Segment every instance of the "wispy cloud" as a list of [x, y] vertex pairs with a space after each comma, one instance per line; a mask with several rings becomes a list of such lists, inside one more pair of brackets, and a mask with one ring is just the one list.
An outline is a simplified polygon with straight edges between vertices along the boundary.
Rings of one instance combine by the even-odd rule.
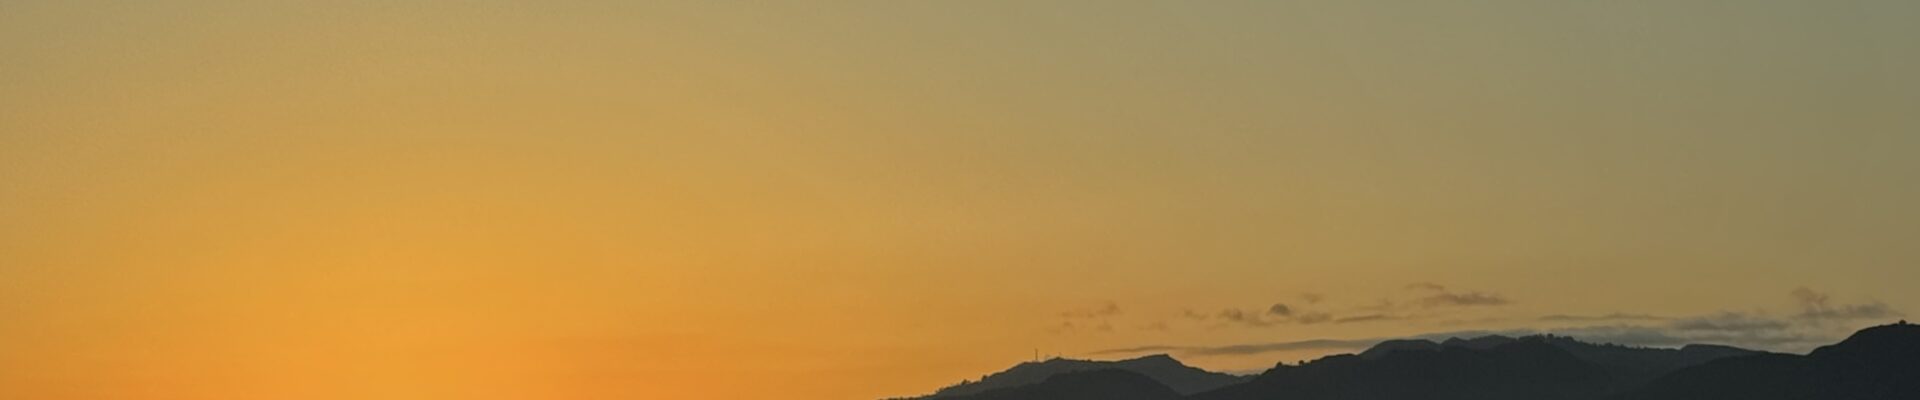
[[1681, 328], [1665, 325], [1600, 325], [1539, 329], [1477, 330], [1439, 332], [1392, 338], [1326, 339], [1206, 346], [1157, 345], [1099, 350], [1088, 354], [1099, 355], [1162, 353], [1191, 356], [1253, 355], [1295, 351], [1321, 350], [1337, 352], [1357, 352], [1389, 339], [1420, 339], [1438, 341], [1456, 337], [1467, 338], [1491, 335], [1519, 336], [1551, 334], [1573, 337], [1584, 341], [1648, 347], [1674, 347], [1689, 344], [1720, 344], [1779, 351], [1803, 351], [1817, 345], [1830, 343], [1839, 339], [1838, 335], [1779, 328], [1763, 324], [1740, 325], [1736, 324], [1711, 325], [1720, 329], [1706, 329], [1706, 325]]
[[1549, 315], [1538, 317], [1537, 320], [1551, 322], [1567, 322], [1571, 321], [1576, 322], [1599, 321], [1660, 321], [1669, 319], [1670, 318], [1648, 314], [1616, 313], [1597, 315], [1581, 315], [1559, 314]]
[[1791, 324], [1787, 321], [1774, 319], [1751, 314], [1734, 312], [1724, 312], [1718, 314], [1676, 319], [1667, 324], [1668, 328], [1681, 331], [1745, 331], [1776, 330], [1788, 328]]
[[1104, 321], [1084, 321], [1080, 322], [1070, 321], [1062, 321], [1046, 330], [1050, 333], [1058, 334], [1078, 332], [1114, 332], [1114, 327], [1110, 322]]
[[[1413, 304], [1426, 308], [1449, 307], [1497, 306], [1513, 303], [1510, 299], [1500, 294], [1480, 291], [1460, 291], [1452, 290], [1447, 286], [1430, 282], [1416, 282], [1405, 286], [1407, 290], [1427, 293], [1413, 300]], [[1384, 310], [1393, 308], [1394, 302], [1383, 299], [1378, 306], [1371, 307], [1371, 309]]]
[[1416, 282], [1405, 286], [1406, 290], [1420, 292], [1417, 297], [1401, 302], [1386, 298], [1380, 298], [1377, 304], [1352, 308], [1362, 314], [1342, 316], [1331, 312], [1310, 309], [1326, 306], [1317, 304], [1325, 301], [1325, 296], [1314, 293], [1301, 294], [1302, 303], [1271, 303], [1262, 311], [1255, 309], [1227, 308], [1210, 314], [1186, 310], [1181, 316], [1189, 320], [1218, 322], [1215, 326], [1236, 326], [1261, 328], [1287, 324], [1298, 324], [1302, 325], [1328, 323], [1342, 324], [1416, 319], [1427, 317], [1430, 312], [1425, 310], [1446, 307], [1476, 307], [1505, 305], [1513, 302], [1506, 297], [1495, 293], [1479, 291], [1455, 291], [1444, 285], [1428, 282]]
[[1139, 354], [1148, 353], [1171, 353], [1202, 356], [1215, 355], [1242, 355], [1304, 350], [1347, 350], [1362, 349], [1382, 341], [1377, 339], [1340, 340], [1331, 339], [1231, 345], [1221, 346], [1178, 346], [1158, 345], [1100, 350], [1088, 354], [1093, 355]]
[[1211, 314], [1201, 313], [1190, 309], [1182, 311], [1181, 318], [1198, 321], [1216, 321], [1222, 324], [1249, 327], [1268, 327], [1283, 324], [1315, 324], [1328, 322], [1336, 320], [1332, 314], [1286, 303], [1274, 303], [1267, 306], [1263, 311], [1235, 308], [1227, 308]]
[[1437, 341], [1455, 337], [1474, 337], [1490, 335], [1502, 335], [1517, 336], [1531, 334], [1531, 331], [1502, 331], [1470, 330], [1423, 334], [1407, 337], [1388, 338], [1384, 337], [1349, 339], [1320, 339], [1211, 346], [1190, 346], [1156, 345], [1098, 350], [1087, 355], [1111, 355], [1157, 353], [1172, 353], [1178, 355], [1198, 356], [1251, 355], [1279, 352], [1316, 350], [1347, 351], [1359, 351], [1384, 341], [1396, 339], [1421, 339]]
[[1291, 307], [1283, 303], [1277, 303], [1270, 306], [1268, 310], [1268, 315], [1280, 316], [1284, 317], [1291, 316], [1293, 312]]
[[1137, 326], [1134, 329], [1144, 331], [1167, 331], [1171, 330], [1170, 325], [1163, 321], [1157, 321]]
[[1071, 310], [1059, 313], [1060, 317], [1072, 319], [1086, 319], [1110, 317], [1117, 316], [1123, 313], [1122, 309], [1115, 302], [1109, 301], [1098, 306]]
[[1904, 316], [1904, 314], [1894, 310], [1889, 306], [1876, 300], [1857, 304], [1832, 304], [1831, 298], [1828, 294], [1817, 292], [1805, 287], [1795, 289], [1791, 294], [1801, 307], [1801, 311], [1797, 316], [1804, 319], [1817, 320], [1835, 320], [1840, 321], [1866, 319], [1886, 319]]
[[1116, 302], [1108, 301], [1096, 306], [1076, 309], [1061, 312], [1056, 315], [1062, 320], [1047, 329], [1048, 332], [1057, 334], [1077, 332], [1114, 332], [1113, 324], [1109, 320], [1124, 313]]
[[1480, 292], [1440, 292], [1420, 298], [1418, 302], [1425, 307], [1470, 306], [1496, 306], [1508, 304], [1512, 302], [1502, 295]]
[[1332, 322], [1339, 324], [1370, 322], [1384, 321], [1405, 319], [1409, 317], [1396, 315], [1380, 314], [1368, 314], [1338, 318]]
[[[1829, 295], [1802, 288], [1789, 293], [1799, 307], [1796, 313], [1772, 314], [1758, 311], [1717, 313], [1675, 317], [1623, 312], [1595, 315], [1556, 314], [1531, 318], [1538, 323], [1573, 323], [1569, 326], [1439, 332], [1395, 338], [1324, 339], [1200, 346], [1156, 345], [1102, 350], [1090, 353], [1096, 355], [1129, 354], [1161, 352], [1193, 356], [1246, 355], [1307, 350], [1358, 351], [1388, 339], [1416, 339], [1443, 340], [1450, 337], [1472, 337], [1494, 334], [1514, 336], [1552, 334], [1568, 336], [1591, 342], [1652, 347], [1671, 347], [1689, 344], [1721, 344], [1769, 351], [1804, 352], [1817, 346], [1835, 342], [1859, 327], [1859, 323], [1840, 323], [1891, 319], [1904, 315], [1881, 302], [1837, 303]], [[1414, 318], [1405, 314], [1375, 313], [1334, 318], [1323, 313], [1314, 314], [1287, 307], [1284, 313], [1277, 313], [1274, 306], [1264, 314], [1241, 311], [1221, 314], [1222, 319], [1258, 319], [1270, 325], [1278, 319], [1262, 317], [1277, 314], [1298, 320], [1310, 315], [1323, 315], [1334, 323], [1353, 323]], [[1450, 292], [1443, 285], [1417, 284], [1409, 288], [1446, 294]]]
[[1293, 317], [1293, 321], [1300, 324], [1315, 324], [1335, 320], [1331, 314], [1323, 312], [1306, 312]]
[[1161, 353], [1167, 353], [1186, 352], [1194, 347], [1158, 345], [1143, 346], [1109, 349], [1086, 353], [1090, 355], [1138, 354]]
[[1257, 327], [1271, 326], [1274, 322], [1263, 316], [1261, 313], [1229, 308], [1231, 309], [1224, 309], [1214, 315], [1215, 318], [1221, 321], [1248, 326]]

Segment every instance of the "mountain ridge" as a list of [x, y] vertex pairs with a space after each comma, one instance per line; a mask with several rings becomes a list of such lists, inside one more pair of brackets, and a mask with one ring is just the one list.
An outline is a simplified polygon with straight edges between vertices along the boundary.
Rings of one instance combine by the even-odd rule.
[[957, 396], [975, 394], [990, 390], [1042, 383], [1051, 377], [1065, 373], [1112, 369], [1130, 371], [1147, 377], [1182, 395], [1188, 395], [1244, 381], [1245, 377], [1209, 371], [1189, 366], [1168, 355], [1157, 354], [1128, 359], [1109, 361], [1083, 360], [1064, 358], [1054, 358], [1041, 361], [1023, 362], [1005, 370], [983, 376], [978, 381], [965, 381], [939, 389], [932, 394], [913, 399], [945, 399]]
[[[1193, 368], [1165, 354], [1113, 361], [1059, 359], [1022, 363], [1012, 368], [949, 387], [921, 399], [961, 400], [1064, 399], [1166, 399], [1154, 386], [1163, 387], [1185, 400], [1600, 400], [1875, 400], [1920, 399], [1920, 326], [1902, 322], [1861, 329], [1843, 340], [1802, 355], [1764, 352], [1711, 344], [1691, 344], [1676, 348], [1651, 348], [1587, 342], [1560, 335], [1501, 336], [1493, 335], [1469, 338], [1387, 340], [1358, 353], [1333, 355], [1295, 365], [1281, 363], [1253, 377], [1240, 377]], [[1216, 379], [1201, 386], [1188, 382], [1183, 391], [1165, 382], [1170, 371]], [[1123, 397], [1104, 385], [1130, 388], [1149, 397]]]
[[1733, 400], [1920, 399], [1920, 326], [1901, 321], [1895, 324], [1870, 327], [1857, 332], [1839, 343], [1818, 348], [1806, 355], [1770, 354], [1727, 358], [1689, 368], [1664, 376], [1633, 392], [1619, 396], [1617, 400]]

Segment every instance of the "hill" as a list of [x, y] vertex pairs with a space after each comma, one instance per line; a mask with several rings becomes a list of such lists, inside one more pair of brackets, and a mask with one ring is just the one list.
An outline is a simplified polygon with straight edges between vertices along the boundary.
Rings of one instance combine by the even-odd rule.
[[1196, 400], [1264, 400], [1277, 399], [1300, 400], [1388, 400], [1411, 399], [1443, 400], [1581, 400], [1601, 398], [1616, 383], [1604, 368], [1583, 360], [1540, 337], [1515, 340], [1483, 350], [1465, 346], [1442, 346], [1429, 350], [1401, 350], [1378, 353], [1372, 359], [1356, 355], [1331, 356], [1298, 366], [1281, 365], [1248, 382], [1193, 396]]
[[1618, 398], [1622, 400], [1714, 400], [1718, 399], [1765, 400], [1876, 400], [1920, 399], [1920, 326], [1902, 322], [1898, 324], [1879, 326], [1861, 330], [1840, 343], [1820, 348], [1807, 355], [1765, 354], [1728, 358], [1681, 370], [1660, 378], [1643, 388]]
[[1558, 336], [1452, 338], [1444, 341], [1398, 340], [1383, 342], [1361, 353], [1330, 356], [1299, 365], [1281, 364], [1250, 379], [1200, 370], [1163, 355], [1118, 361], [1052, 360], [1019, 364], [1005, 371], [943, 389], [928, 398], [944, 400], [1634, 400], [1920, 400], [1920, 327], [1903, 322], [1860, 330], [1843, 341], [1800, 355], [1768, 353], [1723, 346], [1691, 345], [1676, 349], [1648, 348], [1589, 343]]
[[965, 400], [1177, 400], [1182, 398], [1181, 394], [1145, 375], [1131, 371], [1115, 369], [1070, 372], [1054, 375], [1037, 384], [987, 390], [975, 394], [943, 396], [940, 399]]
[[1057, 358], [1039, 362], [1025, 362], [1003, 371], [987, 375], [976, 381], [969, 381], [944, 388], [925, 398], [938, 399], [984, 392], [989, 390], [1041, 383], [1054, 376], [1072, 372], [1115, 369], [1128, 371], [1146, 376], [1182, 395], [1197, 393], [1245, 381], [1244, 377], [1208, 371], [1186, 365], [1166, 355], [1155, 355], [1117, 361], [1100, 361]]

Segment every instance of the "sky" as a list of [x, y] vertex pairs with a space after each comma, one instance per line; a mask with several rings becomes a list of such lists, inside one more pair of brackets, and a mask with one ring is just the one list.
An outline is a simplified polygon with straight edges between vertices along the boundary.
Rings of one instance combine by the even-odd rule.
[[1655, 347], [1702, 341], [1798, 352], [1919, 311], [1920, 156], [1920, 3], [1905, 1], [1028, 2], [211, 1], [0, 1], [0, 399], [867, 399], [918, 394], [1043, 355], [1109, 359], [1164, 352], [1201, 367], [1242, 372], [1361, 348], [1379, 338], [1544, 332]]

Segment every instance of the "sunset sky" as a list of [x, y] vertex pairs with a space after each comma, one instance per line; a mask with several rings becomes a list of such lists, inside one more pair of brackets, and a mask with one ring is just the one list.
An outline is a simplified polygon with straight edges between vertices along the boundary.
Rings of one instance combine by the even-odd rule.
[[679, 2], [583, 1], [0, 1], [0, 399], [343, 399], [863, 399], [917, 394], [1046, 354], [1106, 359], [1165, 352], [1203, 368], [1242, 372], [1359, 348], [1380, 338], [1463, 332], [1554, 332], [1645, 346], [1708, 342], [1799, 352], [1920, 307], [1920, 12], [1918, 1], [1422, 1], [1210, 2], [925, 1]]

